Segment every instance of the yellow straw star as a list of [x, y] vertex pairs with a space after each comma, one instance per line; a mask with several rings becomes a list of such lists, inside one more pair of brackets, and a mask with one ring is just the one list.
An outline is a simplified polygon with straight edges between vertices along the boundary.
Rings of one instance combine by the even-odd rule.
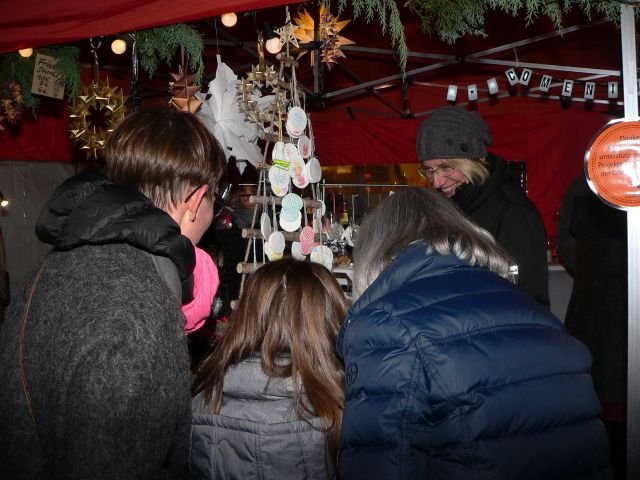
[[290, 43], [297, 48], [299, 48], [299, 44], [295, 34], [297, 27], [290, 23], [288, 23], [274, 31], [279, 35], [280, 39], [280, 44], [282, 48], [288, 43]]

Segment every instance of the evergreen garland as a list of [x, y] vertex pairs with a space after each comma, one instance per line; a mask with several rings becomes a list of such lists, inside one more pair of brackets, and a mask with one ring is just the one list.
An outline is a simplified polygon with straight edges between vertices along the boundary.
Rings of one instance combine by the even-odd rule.
[[[605, 15], [617, 23], [620, 17], [620, 1], [616, 0], [403, 0], [402, 5], [419, 18], [423, 31], [431, 35], [437, 35], [445, 42], [452, 44], [466, 34], [485, 36], [483, 28], [488, 10], [500, 10], [513, 16], [524, 13], [526, 25], [530, 24], [542, 16], [548, 17], [558, 29], [562, 29], [562, 19], [574, 6], [581, 9], [588, 17], [594, 12]], [[151, 78], [155, 73], [160, 60], [170, 63], [182, 46], [189, 60], [189, 67], [195, 75], [195, 82], [200, 84], [204, 75], [203, 51], [204, 47], [203, 35], [194, 28], [184, 24], [176, 24], [137, 32], [137, 45], [140, 64]], [[338, 0], [338, 8], [340, 15], [348, 7], [352, 7], [354, 19], [363, 17], [367, 23], [377, 20], [383, 34], [390, 34], [392, 46], [398, 53], [401, 70], [405, 71], [409, 52], [404, 29], [397, 0]], [[21, 87], [25, 106], [35, 112], [41, 100], [30, 93], [35, 63], [35, 54], [28, 58], [21, 57], [16, 51], [2, 56], [0, 62], [0, 88], [15, 80]], [[36, 51], [57, 58], [56, 69], [70, 101], [74, 103], [81, 86], [79, 58], [80, 50], [72, 46], [40, 48]], [[640, 9], [635, 9], [636, 14], [640, 14]]]
[[[32, 95], [31, 89], [36, 59], [36, 51], [33, 55], [27, 58], [21, 57], [17, 51], [4, 55], [0, 64], [0, 85], [4, 86], [13, 81], [17, 82], [21, 87], [25, 107], [31, 109], [34, 115], [40, 102], [40, 97]], [[81, 83], [79, 59], [80, 52], [79, 48], [71, 46], [39, 48], [37, 52], [58, 59], [55, 68], [59, 76], [58, 82], [64, 84], [65, 91], [70, 100], [74, 101], [80, 89]]]
[[[82, 84], [81, 79], [79, 59], [80, 53], [80, 49], [72, 46], [66, 46], [57, 48], [57, 53], [51, 53], [51, 55], [57, 58], [56, 69], [60, 76], [60, 80], [64, 83], [66, 93], [72, 104], [75, 104], [75, 100], [80, 91]], [[46, 55], [48, 49], [38, 49]]]
[[[488, 10], [500, 10], [514, 16], [524, 13], [527, 26], [541, 16], [547, 16], [557, 29], [562, 29], [562, 18], [576, 5], [589, 17], [594, 10], [607, 16], [616, 22], [620, 19], [620, 3], [616, 0], [408, 0], [403, 5], [419, 18], [422, 30], [431, 35], [437, 35], [445, 42], [452, 44], [466, 34], [478, 36], [487, 36], [483, 30]], [[392, 46], [398, 50], [400, 67], [404, 73], [406, 68], [408, 49], [398, 4], [395, 0], [338, 0], [339, 14], [348, 6], [352, 7], [354, 20], [363, 15], [367, 23], [377, 18], [383, 35], [390, 31]]]
[[194, 28], [183, 23], [141, 31], [137, 32], [137, 41], [140, 66], [148, 73], [149, 77], [153, 77], [158, 67], [158, 61], [162, 60], [169, 64], [181, 46], [184, 50], [189, 59], [189, 67], [195, 75], [195, 82], [200, 83], [204, 75], [204, 65], [202, 55], [204, 48], [203, 35]]
[[391, 36], [392, 47], [398, 51], [400, 65], [403, 72], [405, 71], [409, 51], [407, 46], [405, 33], [398, 6], [396, 0], [338, 0], [338, 11], [341, 15], [348, 4], [352, 6], [354, 20], [363, 15], [367, 23], [370, 23], [376, 16], [383, 35], [386, 35], [388, 30]]
[[[23, 58], [17, 51], [0, 56], [0, 89], [14, 81], [20, 85], [25, 107], [30, 109], [35, 116], [40, 100], [39, 96], [31, 94], [31, 89], [36, 58], [36, 52], [57, 58], [56, 69], [59, 76], [59, 82], [64, 83], [65, 92], [70, 102], [75, 105], [75, 100], [81, 89], [80, 62], [79, 64], [80, 49], [73, 46], [38, 48], [31, 57]], [[189, 67], [195, 74], [195, 81], [200, 82], [204, 75], [204, 65], [202, 55], [204, 48], [203, 35], [193, 28], [183, 24], [170, 25], [138, 32], [138, 39], [137, 43], [140, 63], [141, 67], [152, 77], [156, 71], [160, 60], [170, 63], [182, 46], [189, 59]]]

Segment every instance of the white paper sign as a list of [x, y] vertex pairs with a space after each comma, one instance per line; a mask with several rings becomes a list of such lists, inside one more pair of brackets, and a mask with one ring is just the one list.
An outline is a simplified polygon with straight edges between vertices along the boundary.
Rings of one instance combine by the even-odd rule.
[[490, 95], [494, 95], [498, 93], [499, 91], [499, 87], [497, 81], [498, 80], [494, 77], [487, 80], [487, 84], [489, 92]]
[[525, 68], [521, 71], [521, 75], [519, 80], [520, 84], [524, 85], [528, 85], [533, 73], [531, 69]]
[[467, 89], [468, 95], [468, 100], [471, 101], [476, 101], [478, 98], [478, 94], [477, 85], [475, 84], [470, 84], [472, 85], [468, 85]]
[[571, 97], [572, 95], [573, 87], [574, 83], [572, 80], [568, 80], [564, 79], [563, 84], [561, 96], [567, 97]]
[[551, 76], [547, 75], [543, 75], [541, 79], [539, 87], [540, 91], [544, 92], [548, 92], [551, 84], [552, 78]]
[[519, 79], [517, 73], [516, 73], [514, 68], [511, 68], [505, 72], [505, 74], [509, 83], [511, 86], [515, 85], [519, 83]]
[[450, 101], [455, 101], [457, 96], [457, 86], [453, 85], [449, 85], [447, 93], [447, 100]]
[[58, 99], [62, 99], [64, 95], [64, 85], [58, 82], [58, 75], [56, 71], [55, 66], [57, 58], [37, 53], [35, 62], [32, 86], [31, 90], [33, 94], [41, 95]]
[[585, 85], [584, 94], [584, 98], [587, 99], [594, 99], [595, 93], [595, 89], [596, 85], [595, 82], [586, 82]]

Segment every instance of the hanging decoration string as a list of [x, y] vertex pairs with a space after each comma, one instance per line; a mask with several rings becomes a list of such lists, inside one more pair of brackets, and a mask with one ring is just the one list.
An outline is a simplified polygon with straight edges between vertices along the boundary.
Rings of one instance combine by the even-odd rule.
[[93, 36], [90, 39], [90, 44], [93, 61], [92, 68], [93, 66], [93, 88], [97, 87], [98, 83], [99, 75], [99, 67], [97, 49], [100, 48], [102, 41], [102, 37], [98, 37], [97, 46], [94, 42]]
[[129, 34], [132, 43], [131, 46], [132, 73], [132, 77], [130, 87], [131, 108], [134, 113], [139, 110], [141, 105], [141, 97], [139, 89], [139, 69], [138, 46], [137, 44], [138, 38], [137, 32], [133, 32]]

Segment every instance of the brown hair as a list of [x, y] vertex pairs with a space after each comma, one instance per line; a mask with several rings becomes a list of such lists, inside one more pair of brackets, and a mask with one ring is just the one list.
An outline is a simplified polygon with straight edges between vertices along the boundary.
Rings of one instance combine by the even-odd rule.
[[107, 175], [112, 181], [134, 188], [149, 197], [156, 206], [166, 210], [170, 206], [175, 207], [192, 188], [207, 184], [209, 188], [207, 194], [211, 199], [214, 194], [219, 180], [226, 166], [224, 152], [213, 136], [194, 114], [167, 107], [151, 107], [130, 115], [117, 127], [107, 141], [104, 151], [107, 169]]
[[[262, 369], [266, 375], [274, 377], [291, 377], [293, 381], [293, 408], [300, 418], [316, 415], [320, 417], [331, 458], [336, 461], [344, 400], [344, 377], [343, 366], [335, 354], [335, 344], [339, 327], [348, 307], [344, 294], [332, 274], [320, 264], [286, 258], [278, 261], [267, 263], [250, 276], [237, 308], [230, 316], [228, 329], [222, 341], [203, 361], [196, 374], [194, 394], [203, 391], [204, 403], [215, 413], [219, 413], [225, 374], [229, 367], [245, 360], [254, 352], [260, 352]], [[290, 357], [290, 363], [283, 363], [283, 354]], [[303, 400], [305, 393], [312, 409]]]

